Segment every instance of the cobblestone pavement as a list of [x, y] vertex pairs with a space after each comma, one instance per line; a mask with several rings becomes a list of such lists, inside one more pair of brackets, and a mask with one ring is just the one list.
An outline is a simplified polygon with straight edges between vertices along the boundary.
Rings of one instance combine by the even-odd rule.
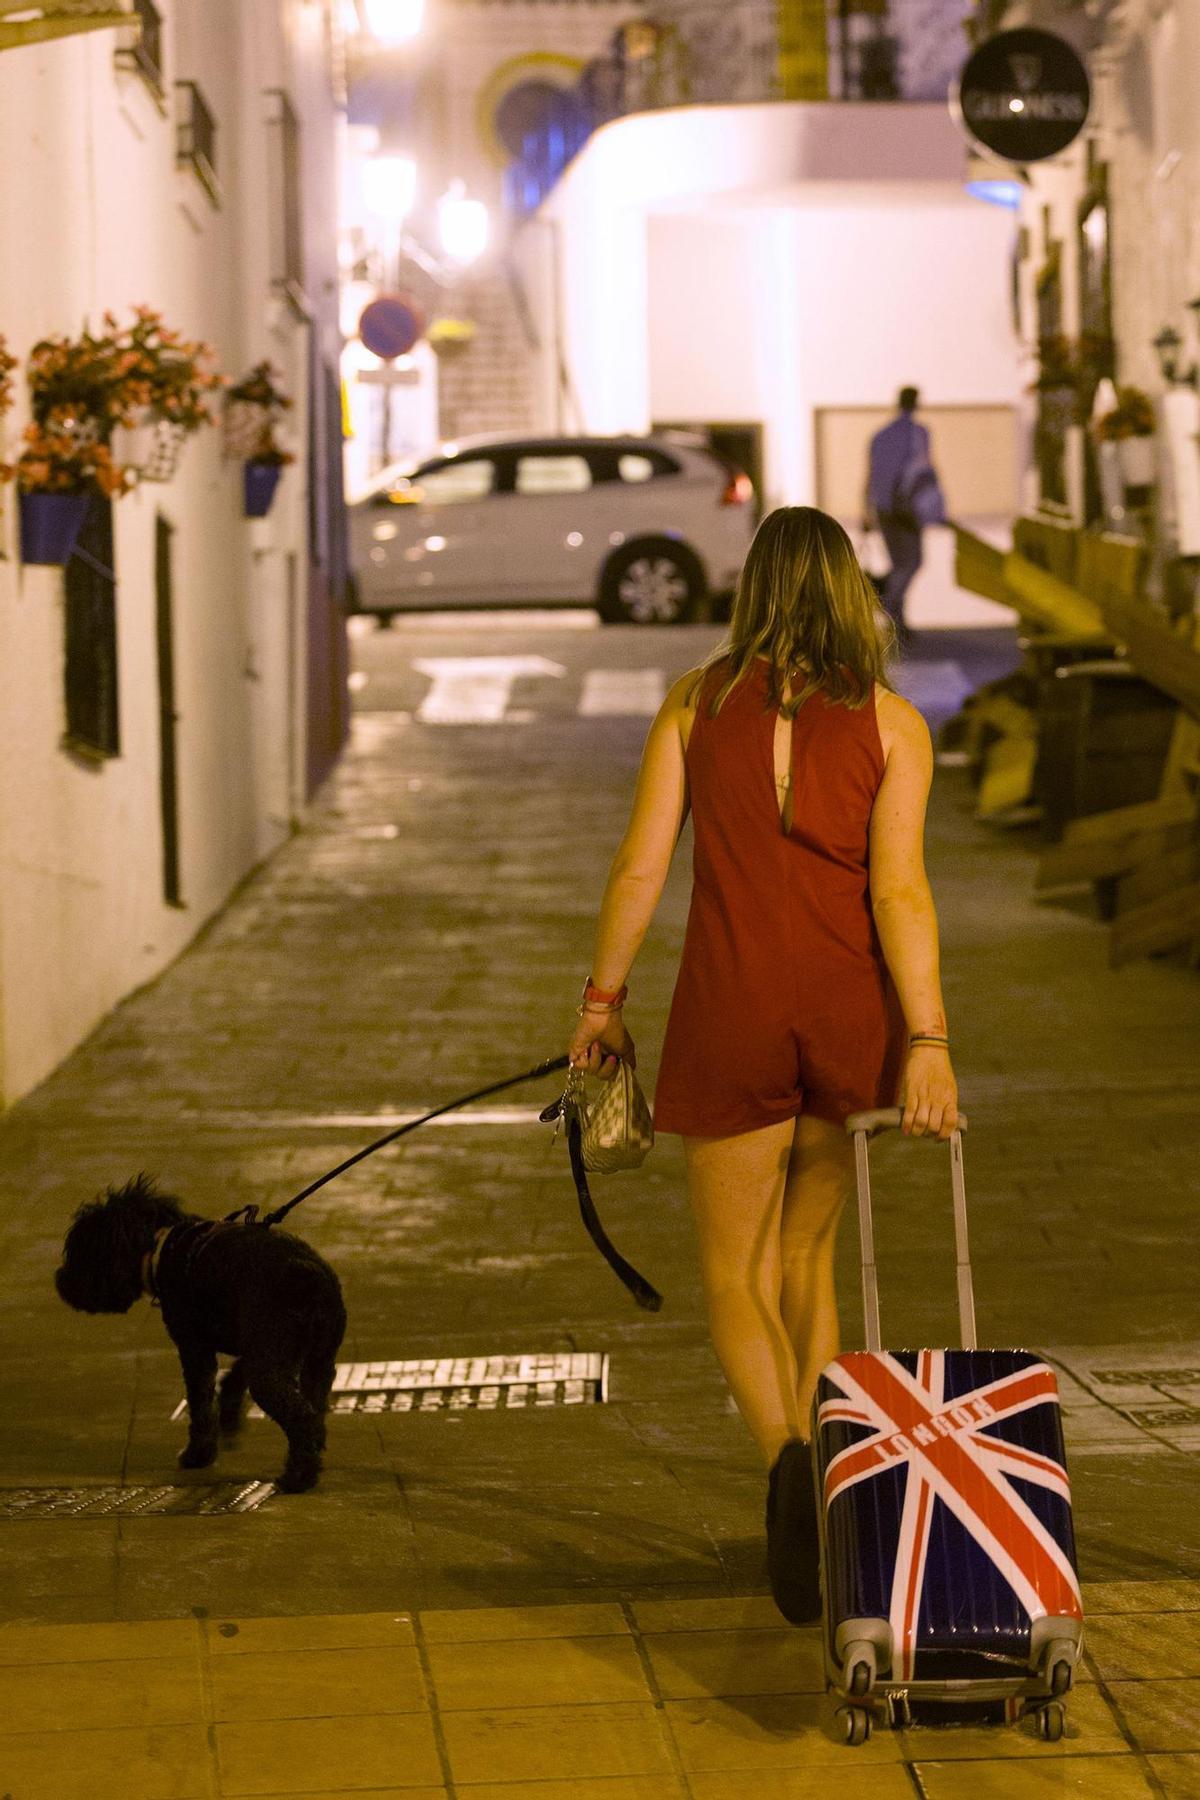
[[[1033, 902], [1031, 837], [983, 830], [960, 771], [941, 771], [932, 808], [929, 856], [944, 927], [947, 996], [971, 1130], [966, 1151], [981, 1338], [1037, 1346], [1060, 1365], [1090, 1624], [1088, 1668], [1062, 1745], [1044, 1746], [1024, 1730], [878, 1735], [859, 1753], [842, 1749], [819, 1691], [815, 1635], [783, 1628], [764, 1594], [761, 1471], [705, 1339], [677, 1140], [664, 1138], [641, 1173], [596, 1185], [616, 1243], [667, 1295], [661, 1316], [639, 1314], [581, 1232], [562, 1148], [532, 1120], [554, 1086], [518, 1090], [413, 1136], [306, 1201], [296, 1220], [342, 1274], [350, 1315], [346, 1385], [321, 1489], [298, 1499], [266, 1493], [282, 1457], [275, 1427], [255, 1420], [213, 1472], [176, 1474], [178, 1365], [151, 1310], [103, 1320], [70, 1314], [49, 1285], [63, 1226], [77, 1201], [144, 1167], [202, 1212], [276, 1203], [402, 1117], [560, 1051], [586, 960], [603, 875], [622, 826], [648, 714], [664, 681], [701, 658], [714, 633], [589, 629], [572, 615], [557, 621], [420, 623], [357, 637], [354, 744], [299, 833], [158, 983], [127, 1001], [45, 1085], [0, 1121], [0, 1239], [9, 1276], [0, 1330], [0, 1796], [33, 1797], [394, 1793], [621, 1800], [836, 1795], [1200, 1794], [1200, 1329], [1195, 1310], [1196, 1058], [1200, 984], [1166, 961], [1108, 970], [1105, 931], [1086, 907]], [[892, 1143], [877, 1158], [886, 1340], [953, 1341], [951, 1238], [939, 1150]], [[1010, 641], [982, 633], [926, 637], [900, 681], [934, 717], [1013, 656]], [[683, 856], [634, 975], [630, 1018], [646, 1073], [654, 1068], [686, 912]], [[383, 1364], [471, 1360], [494, 1405], [400, 1405]], [[853, 1232], [841, 1244], [847, 1338], [858, 1329]], [[585, 1357], [607, 1357], [607, 1400], [587, 1405], [584, 1381]]]

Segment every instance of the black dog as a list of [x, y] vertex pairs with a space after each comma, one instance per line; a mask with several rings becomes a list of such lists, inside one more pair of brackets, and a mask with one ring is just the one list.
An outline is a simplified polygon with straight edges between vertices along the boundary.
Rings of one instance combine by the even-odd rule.
[[[206, 1468], [216, 1459], [219, 1431], [231, 1435], [238, 1430], [245, 1391], [285, 1431], [288, 1457], [277, 1487], [295, 1493], [316, 1485], [325, 1441], [325, 1411], [347, 1319], [336, 1274], [310, 1246], [288, 1232], [254, 1223], [211, 1220], [187, 1213], [174, 1198], [158, 1193], [147, 1177], [140, 1177], [77, 1210], [54, 1282], [62, 1300], [84, 1312], [126, 1312], [143, 1293], [160, 1303], [164, 1324], [180, 1355], [190, 1419], [188, 1442], [177, 1459], [184, 1468]], [[214, 1406], [218, 1352], [237, 1358], [224, 1376]]]

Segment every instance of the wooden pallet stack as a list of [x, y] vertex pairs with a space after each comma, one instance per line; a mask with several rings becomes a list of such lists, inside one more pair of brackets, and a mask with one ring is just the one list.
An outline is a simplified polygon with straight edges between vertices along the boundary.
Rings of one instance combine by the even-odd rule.
[[1200, 622], [1191, 614], [1172, 622], [1140, 593], [1145, 552], [1139, 541], [1102, 534], [1082, 534], [1053, 520], [1018, 520], [1012, 550], [1005, 554], [961, 529], [958, 533], [958, 579], [962, 585], [1016, 609], [1024, 626], [1022, 668], [973, 696], [946, 736], [949, 747], [962, 750], [976, 780], [978, 817], [1005, 824], [1039, 820], [1047, 846], [1041, 854], [1035, 890], [1045, 896], [1090, 885], [1101, 917], [1111, 922], [1110, 951], [1115, 966], [1148, 954], [1181, 951], [1200, 967]]

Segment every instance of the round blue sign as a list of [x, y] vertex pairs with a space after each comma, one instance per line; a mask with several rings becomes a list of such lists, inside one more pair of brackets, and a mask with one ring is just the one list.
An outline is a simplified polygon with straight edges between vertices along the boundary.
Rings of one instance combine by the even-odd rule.
[[358, 326], [359, 336], [365, 347], [383, 360], [391, 361], [410, 352], [425, 331], [425, 320], [412, 297], [404, 293], [383, 294], [369, 303], [361, 313]]

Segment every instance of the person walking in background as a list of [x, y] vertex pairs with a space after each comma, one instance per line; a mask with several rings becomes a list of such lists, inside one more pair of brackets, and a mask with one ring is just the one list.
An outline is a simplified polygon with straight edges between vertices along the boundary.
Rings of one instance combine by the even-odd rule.
[[572, 1067], [607, 1076], [636, 1054], [623, 1014], [627, 976], [654, 914], [687, 812], [694, 818], [694, 886], [683, 953], [663, 1047], [654, 1107], [657, 1129], [682, 1135], [712, 1341], [737, 1405], [770, 1470], [767, 1497], [768, 1570], [779, 1610], [797, 1624], [819, 1612], [817, 1517], [809, 1458], [808, 1415], [819, 1371], [839, 1350], [833, 1245], [854, 1161], [843, 1123], [854, 1110], [904, 1102], [904, 1131], [948, 1137], [958, 1118], [938, 966], [938, 927], [923, 862], [924, 815], [934, 759], [923, 717], [889, 687], [883, 667], [890, 634], [842, 525], [814, 507], [775, 510], [760, 525], [739, 581], [727, 645], [674, 684], [649, 732], [629, 825], [612, 865], [598, 920], [592, 970], [569, 1049]]
[[903, 645], [912, 639], [904, 613], [905, 596], [922, 563], [922, 532], [925, 525], [945, 522], [945, 506], [938, 478], [932, 464], [929, 433], [913, 416], [920, 402], [917, 389], [907, 385], [898, 396], [898, 416], [871, 437], [863, 525], [867, 531], [877, 525], [884, 539], [891, 567], [880, 597]]

